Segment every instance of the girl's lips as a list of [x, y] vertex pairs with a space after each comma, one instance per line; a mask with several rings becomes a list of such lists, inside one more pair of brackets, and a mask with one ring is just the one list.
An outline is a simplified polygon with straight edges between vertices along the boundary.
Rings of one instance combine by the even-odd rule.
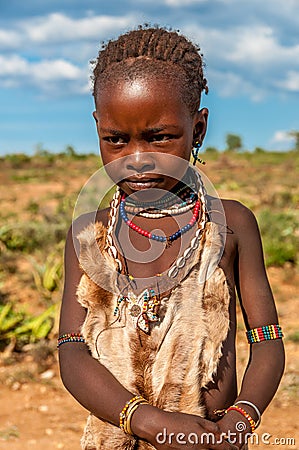
[[157, 188], [163, 180], [162, 178], [157, 178], [143, 177], [137, 178], [139, 177], [133, 178], [133, 177], [124, 180], [127, 186], [132, 190], [139, 190], [144, 189]]

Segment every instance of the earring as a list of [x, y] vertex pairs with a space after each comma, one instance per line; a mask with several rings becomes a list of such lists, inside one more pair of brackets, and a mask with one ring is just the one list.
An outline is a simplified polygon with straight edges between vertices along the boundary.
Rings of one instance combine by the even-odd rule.
[[198, 155], [201, 147], [201, 143], [199, 141], [195, 141], [195, 142], [192, 149], [193, 162], [193, 166], [194, 164], [195, 166], [197, 161], [202, 164], [204, 165], [206, 164]]

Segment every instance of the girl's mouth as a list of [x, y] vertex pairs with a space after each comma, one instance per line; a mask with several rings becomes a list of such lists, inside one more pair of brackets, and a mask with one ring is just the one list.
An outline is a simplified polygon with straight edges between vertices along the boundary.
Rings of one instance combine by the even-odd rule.
[[163, 180], [162, 178], [152, 178], [143, 176], [141, 177], [131, 177], [124, 180], [124, 181], [129, 188], [133, 191], [135, 191], [145, 189], [149, 189], [158, 188]]

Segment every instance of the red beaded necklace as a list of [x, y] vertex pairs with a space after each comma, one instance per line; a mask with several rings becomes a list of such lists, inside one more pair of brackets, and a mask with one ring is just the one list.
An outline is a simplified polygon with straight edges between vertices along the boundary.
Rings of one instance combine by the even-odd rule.
[[148, 231], [143, 229], [132, 222], [128, 217], [125, 210], [125, 200], [126, 196], [124, 193], [121, 198], [120, 209], [120, 215], [123, 221], [132, 229], [138, 233], [150, 239], [155, 240], [159, 242], [166, 242], [169, 246], [175, 240], [192, 228], [198, 220], [201, 203], [199, 198], [195, 203], [193, 215], [191, 219], [188, 224], [181, 228], [176, 231], [176, 232], [169, 236], [164, 236], [156, 235]]

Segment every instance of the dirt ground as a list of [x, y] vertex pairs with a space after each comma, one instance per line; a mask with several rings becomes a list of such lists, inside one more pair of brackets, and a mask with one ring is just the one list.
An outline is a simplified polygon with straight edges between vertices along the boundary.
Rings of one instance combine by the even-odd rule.
[[[1, 397], [0, 422], [0, 450], [53, 450], [57, 449], [70, 450], [80, 449], [80, 438], [84, 425], [87, 413], [70, 395], [64, 388], [59, 377], [56, 352], [43, 372], [39, 373], [41, 369], [35, 357], [30, 352], [25, 357], [12, 363], [2, 355], [2, 362], [0, 367]], [[288, 338], [298, 327], [299, 320], [297, 311], [298, 297], [298, 275], [293, 279], [290, 275], [286, 277], [285, 269], [269, 269], [269, 275], [278, 300], [278, 309], [286, 337], [285, 341], [286, 345], [287, 360], [285, 373], [279, 389], [273, 401], [264, 414], [262, 424], [258, 430], [259, 444], [249, 446], [253, 449], [274, 447], [280, 449], [299, 449], [299, 435], [298, 428], [299, 406], [298, 400], [299, 348], [298, 343]], [[247, 344], [244, 339], [243, 329], [238, 331], [238, 347], [239, 375], [241, 375], [246, 363]], [[287, 278], [288, 282], [281, 283]]]
[[[11, 355], [8, 350], [0, 355], [0, 450], [79, 450], [82, 431], [88, 413], [78, 404], [64, 388], [60, 380], [57, 361], [57, 350], [46, 357], [46, 364], [41, 365], [39, 358], [28, 349], [27, 353], [20, 355]], [[258, 430], [259, 444], [250, 445], [250, 449], [265, 449], [269, 448], [286, 449], [299, 449], [298, 419], [299, 415], [298, 388], [299, 383], [298, 302], [299, 271], [287, 266], [283, 268], [269, 268], [269, 276], [277, 303], [281, 324], [284, 329], [287, 360], [285, 373], [277, 394], [263, 416], [262, 423]], [[43, 192], [49, 198], [42, 204], [49, 210], [54, 193], [59, 194], [65, 189], [65, 185], [56, 181], [51, 185], [48, 181], [42, 192], [43, 185], [26, 185], [26, 191], [22, 185], [12, 184], [6, 173], [5, 185], [10, 184], [9, 188], [1, 193], [3, 210], [9, 209], [18, 202], [26, 203], [24, 197], [32, 199], [41, 198]], [[248, 346], [245, 340], [241, 317], [237, 336], [238, 342], [238, 368], [240, 380], [246, 365]], [[27, 293], [25, 289], [20, 289], [12, 273], [6, 289], [20, 301], [26, 301]], [[31, 292], [32, 305], [37, 305], [38, 301]], [[76, 186], [82, 185], [80, 175], [76, 177]], [[68, 190], [75, 190], [69, 181]], [[51, 344], [55, 349], [55, 338]], [[26, 266], [22, 271], [26, 273]]]

